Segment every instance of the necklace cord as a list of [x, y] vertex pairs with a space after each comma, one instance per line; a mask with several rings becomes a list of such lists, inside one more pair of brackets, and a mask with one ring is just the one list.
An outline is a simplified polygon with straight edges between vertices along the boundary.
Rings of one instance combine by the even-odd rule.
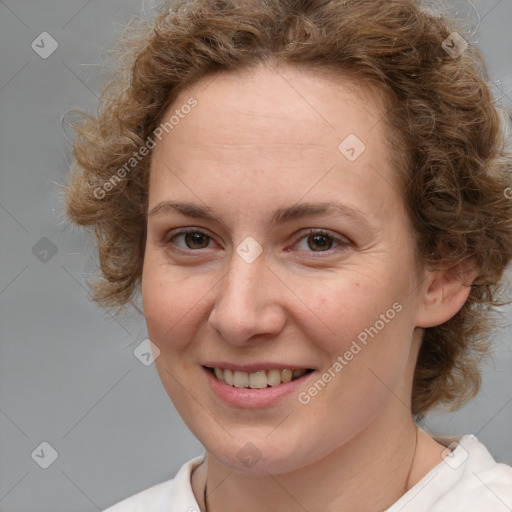
[[412, 458], [411, 463], [407, 477], [405, 484], [405, 489], [404, 493], [408, 491], [410, 479], [414, 463], [416, 455], [419, 433], [419, 429], [416, 425], [415, 434], [415, 445]]
[[207, 501], [207, 475], [205, 479], [204, 493], [203, 497], [205, 512], [208, 512]]

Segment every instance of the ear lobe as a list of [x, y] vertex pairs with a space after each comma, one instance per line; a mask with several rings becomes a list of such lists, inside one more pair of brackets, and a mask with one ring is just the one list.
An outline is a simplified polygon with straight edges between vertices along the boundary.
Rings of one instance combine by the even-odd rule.
[[417, 327], [425, 328], [440, 325], [453, 317], [462, 307], [466, 301], [471, 290], [471, 285], [477, 275], [476, 266], [473, 260], [468, 259], [450, 268], [430, 271], [427, 272], [427, 278], [420, 297], [420, 304], [418, 308], [416, 323]]

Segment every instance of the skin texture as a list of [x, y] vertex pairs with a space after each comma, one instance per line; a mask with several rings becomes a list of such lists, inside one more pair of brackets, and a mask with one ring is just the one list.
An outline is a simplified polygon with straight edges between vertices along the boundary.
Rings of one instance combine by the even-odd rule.
[[[440, 461], [443, 447], [421, 431], [418, 438], [410, 410], [411, 383], [423, 328], [445, 322], [460, 309], [470, 291], [455, 274], [472, 269], [430, 270], [417, 267], [412, 250], [412, 228], [405, 211], [390, 158], [383, 98], [368, 95], [361, 87], [339, 77], [336, 82], [303, 70], [261, 66], [255, 69], [215, 75], [184, 90], [169, 109], [169, 114], [193, 96], [198, 106], [156, 144], [151, 165], [149, 211], [162, 201], [184, 201], [209, 208], [222, 222], [193, 218], [171, 210], [149, 216], [142, 284], [143, 305], [150, 339], [161, 350], [156, 364], [162, 383], [184, 421], [207, 450], [207, 461], [192, 475], [193, 490], [202, 508], [204, 483], [208, 482], [208, 511], [305, 510], [311, 511], [381, 510], [389, 506]], [[209, 388], [202, 364], [213, 359], [242, 364], [268, 361], [315, 369], [300, 389], [307, 390], [351, 345], [358, 335], [377, 321], [396, 302], [403, 307], [307, 406], [299, 402], [295, 392], [268, 408], [240, 409], [221, 402]], [[321, 203], [335, 201], [364, 212], [368, 224], [331, 214], [311, 216], [272, 226], [273, 210], [302, 202]], [[350, 133], [365, 143], [366, 150], [352, 163], [337, 148]], [[263, 247], [263, 253], [252, 263], [245, 262], [235, 250], [249, 235]], [[309, 228], [322, 229], [341, 240], [325, 251], [308, 232]], [[249, 468], [236, 455], [250, 441], [262, 458]], [[210, 237], [197, 241], [175, 233], [180, 227], [197, 228]]]

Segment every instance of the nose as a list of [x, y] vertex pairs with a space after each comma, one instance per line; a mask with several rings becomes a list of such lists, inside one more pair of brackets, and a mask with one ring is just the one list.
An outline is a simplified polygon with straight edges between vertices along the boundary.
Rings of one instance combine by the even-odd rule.
[[234, 252], [228, 271], [215, 288], [216, 292], [214, 305], [210, 313], [208, 322], [211, 327], [216, 330], [223, 340], [233, 345], [242, 346], [253, 344], [277, 335], [281, 332], [284, 327], [286, 319], [285, 312], [279, 300], [282, 285], [279, 280], [267, 266], [264, 253], [253, 262], [248, 263]]

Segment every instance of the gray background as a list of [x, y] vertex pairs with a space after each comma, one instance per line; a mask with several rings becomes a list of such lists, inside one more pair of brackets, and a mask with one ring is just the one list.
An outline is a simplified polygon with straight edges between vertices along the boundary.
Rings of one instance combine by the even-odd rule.
[[[88, 300], [84, 278], [96, 267], [93, 239], [61, 221], [63, 210], [58, 197], [59, 183], [65, 182], [69, 151], [59, 120], [66, 110], [77, 106], [91, 111], [106, 77], [102, 54], [112, 46], [120, 30], [132, 15], [151, 11], [153, 3], [131, 0], [0, 0], [0, 153], [1, 157], [0, 228], [0, 512], [87, 511], [101, 510], [123, 498], [173, 476], [184, 462], [202, 452], [202, 446], [186, 429], [162, 387], [154, 366], [143, 366], [132, 351], [147, 336], [143, 319], [136, 311], [117, 318]], [[478, 398], [458, 413], [429, 415], [423, 427], [430, 432], [448, 435], [476, 434], [497, 459], [512, 465], [512, 402], [511, 310], [504, 309], [503, 326], [497, 334], [494, 360], [486, 368], [483, 388]], [[472, 38], [486, 53], [496, 96], [506, 108], [512, 108], [512, 38], [510, 30], [512, 7], [510, 0], [450, 1], [450, 5], [475, 30], [481, 18], [479, 31]], [[49, 32], [59, 45], [55, 52], [44, 60], [30, 45], [43, 32]], [[59, 456], [48, 469], [42, 469], [31, 455], [42, 442], [50, 443]]]

